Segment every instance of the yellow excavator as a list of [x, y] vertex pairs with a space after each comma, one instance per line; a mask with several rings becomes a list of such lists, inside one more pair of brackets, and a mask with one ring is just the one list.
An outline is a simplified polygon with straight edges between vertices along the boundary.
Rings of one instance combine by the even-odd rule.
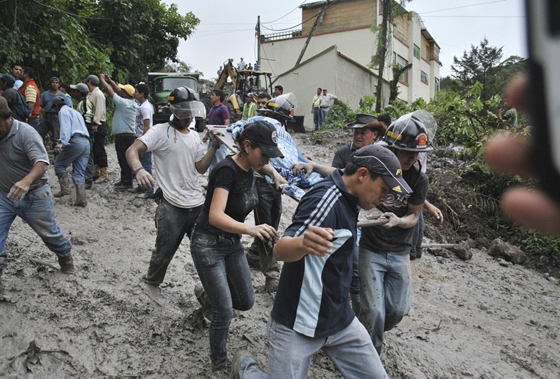
[[[271, 79], [272, 73], [254, 70], [237, 70], [233, 63], [233, 59], [229, 58], [223, 65], [223, 69], [219, 76], [218, 80], [215, 86], [216, 89], [222, 89], [230, 78], [233, 85], [233, 92], [226, 98], [225, 105], [230, 109], [230, 121], [233, 122], [242, 118], [242, 112], [245, 96], [245, 94], [250, 93], [256, 94], [263, 91], [262, 88], [272, 96], [272, 83]], [[262, 80], [265, 83], [258, 83]]]

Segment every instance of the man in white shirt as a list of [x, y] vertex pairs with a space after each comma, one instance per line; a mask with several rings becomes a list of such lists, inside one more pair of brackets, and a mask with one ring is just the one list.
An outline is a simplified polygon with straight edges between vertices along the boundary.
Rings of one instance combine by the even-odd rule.
[[152, 126], [143, 136], [137, 139], [126, 151], [126, 157], [140, 188], [153, 188], [156, 182], [150, 173], [141, 165], [140, 156], [151, 151], [155, 160], [154, 172], [159, 187], [154, 196], [158, 204], [155, 217], [157, 228], [156, 247], [152, 254], [148, 271], [143, 280], [151, 291], [160, 285], [163, 281], [168, 267], [184, 236], [190, 236], [203, 205], [204, 198], [198, 175], [205, 173], [220, 144], [213, 132], [209, 134], [212, 143], [205, 154], [199, 134], [189, 128], [193, 117], [190, 105], [196, 98], [194, 92], [187, 87], [178, 87], [169, 94], [170, 110], [174, 117], [169, 122]]
[[321, 100], [321, 108], [322, 118], [321, 127], [324, 126], [324, 123], [326, 119], [327, 114], [329, 111], [335, 99], [336, 101], [337, 97], [337, 96], [333, 94], [328, 93], [326, 88], [323, 88]]

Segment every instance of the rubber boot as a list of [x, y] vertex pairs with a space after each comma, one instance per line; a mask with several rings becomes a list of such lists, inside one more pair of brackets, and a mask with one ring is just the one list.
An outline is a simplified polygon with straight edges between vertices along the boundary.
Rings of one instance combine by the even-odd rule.
[[68, 175], [65, 171], [64, 173], [58, 174], [57, 175], [57, 176], [59, 180], [60, 187], [60, 191], [54, 194], [53, 196], [56, 197], [62, 197], [70, 194], [69, 185], [69, 180]]
[[77, 184], [75, 185], [76, 189], [76, 202], [73, 204], [76, 206], [80, 206], [85, 207], [87, 204], [86, 191], [85, 184]]
[[100, 173], [99, 177], [95, 181], [96, 184], [98, 184], [102, 183], [106, 181], [108, 177], [107, 171], [107, 167], [103, 167], [99, 169]]
[[73, 274], [75, 273], [75, 269], [73, 263], [73, 258], [71, 254], [70, 252], [68, 256], [63, 258], [59, 257], [58, 260], [62, 272], [66, 274]]
[[100, 174], [100, 169], [98, 165], [96, 164], [94, 165], [93, 176], [93, 180], [97, 180], [99, 178]]

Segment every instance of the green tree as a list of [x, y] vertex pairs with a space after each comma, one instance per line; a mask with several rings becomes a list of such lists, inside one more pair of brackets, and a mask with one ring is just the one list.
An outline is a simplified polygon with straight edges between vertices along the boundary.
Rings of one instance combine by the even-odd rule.
[[397, 1], [393, 0], [383, 0], [377, 3], [381, 6], [382, 16], [382, 22], [379, 26], [374, 24], [370, 29], [373, 33], [377, 33], [377, 39], [376, 54], [372, 57], [369, 67], [377, 67], [378, 73], [378, 83], [375, 94], [376, 100], [376, 112], [379, 113], [381, 109], [382, 101], [382, 86], [387, 55], [391, 42], [392, 36], [389, 30], [389, 26], [393, 21], [394, 16], [399, 17], [404, 15], [406, 11], [403, 7], [404, 4], [413, 0], [401, 0]]
[[471, 48], [470, 52], [464, 51], [461, 58], [454, 57], [452, 67], [452, 76], [460, 81], [465, 88], [478, 82], [482, 83], [483, 87], [481, 96], [483, 100], [487, 100], [494, 95], [490, 92], [490, 87], [495, 87], [496, 77], [495, 78], [496, 69], [499, 65], [503, 54], [502, 49], [490, 46], [488, 41], [485, 37], [478, 47], [471, 44]]
[[0, 31], [3, 36], [3, 42], [0, 46], [0, 60], [3, 72], [7, 72], [12, 62], [18, 61], [37, 70], [37, 81], [46, 86], [50, 77], [55, 75], [66, 81], [82, 80], [88, 73], [107, 72], [121, 81], [134, 82], [144, 80], [147, 72], [163, 69], [167, 61], [177, 62], [177, 50], [180, 39], [186, 39], [192, 34], [200, 20], [190, 11], [184, 16], [179, 14], [176, 5], [166, 5], [160, 0], [49, 0], [7, 0], [0, 3], [4, 23], [0, 24]]

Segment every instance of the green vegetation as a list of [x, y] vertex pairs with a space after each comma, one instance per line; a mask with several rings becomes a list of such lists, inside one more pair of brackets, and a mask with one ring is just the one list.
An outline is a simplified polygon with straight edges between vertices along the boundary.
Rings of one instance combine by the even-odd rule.
[[0, 33], [4, 36], [0, 49], [1, 73], [9, 72], [12, 63], [19, 62], [31, 67], [37, 72], [36, 80], [40, 87], [47, 88], [50, 77], [57, 76], [66, 82], [82, 81], [90, 73], [107, 73], [120, 82], [136, 82], [144, 80], [148, 71], [163, 70], [167, 61], [177, 62], [177, 51], [179, 40], [189, 38], [200, 21], [194, 14], [179, 15], [176, 4], [166, 5], [160, 0], [19, 0], [1, 2], [0, 9], [4, 17], [4, 23], [0, 24]]
[[358, 108], [354, 110], [341, 101], [336, 101], [328, 115], [325, 126], [318, 134], [316, 138], [330, 129], [343, 129], [345, 124], [354, 120], [356, 113], [380, 114], [387, 113], [394, 119], [418, 109], [425, 109], [432, 113], [438, 124], [437, 141], [438, 146], [463, 146], [466, 155], [473, 161], [469, 166], [458, 173], [473, 186], [471, 195], [464, 199], [463, 209], [475, 209], [485, 215], [493, 229], [505, 239], [520, 246], [529, 256], [529, 266], [539, 269], [560, 269], [560, 240], [542, 236], [514, 225], [502, 215], [499, 209], [499, 200], [503, 191], [507, 188], [516, 185], [535, 186], [536, 182], [515, 176], [496, 174], [489, 169], [482, 158], [483, 146], [489, 137], [500, 130], [525, 135], [529, 134], [529, 123], [525, 116], [519, 115], [517, 130], [513, 130], [499, 119], [498, 112], [503, 105], [503, 93], [505, 84], [515, 76], [523, 72], [525, 68], [524, 58], [513, 56], [501, 62], [502, 54], [501, 49], [491, 47], [485, 38], [478, 47], [471, 46], [471, 51], [464, 53], [461, 59], [455, 57], [453, 67], [454, 77], [442, 79], [442, 90], [428, 103], [421, 98], [409, 105], [399, 100], [391, 101], [389, 105], [376, 113], [376, 96], [364, 96], [361, 100]]

